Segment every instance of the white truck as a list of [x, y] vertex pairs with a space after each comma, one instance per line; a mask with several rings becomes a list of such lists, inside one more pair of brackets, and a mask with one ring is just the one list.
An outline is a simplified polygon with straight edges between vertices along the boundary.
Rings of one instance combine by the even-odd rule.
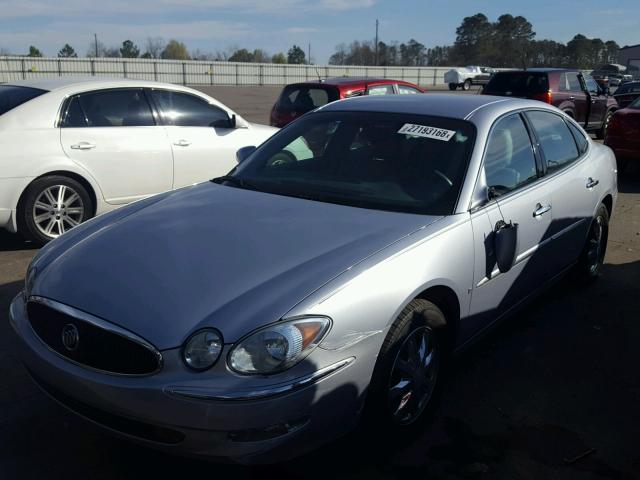
[[444, 76], [444, 80], [449, 86], [450, 90], [454, 91], [459, 87], [465, 90], [469, 90], [472, 85], [486, 85], [495, 70], [489, 67], [475, 66], [468, 66], [464, 68], [455, 68], [446, 72]]

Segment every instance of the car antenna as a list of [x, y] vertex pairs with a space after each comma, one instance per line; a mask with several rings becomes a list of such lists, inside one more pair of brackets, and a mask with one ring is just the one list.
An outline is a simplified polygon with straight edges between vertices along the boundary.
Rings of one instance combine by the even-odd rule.
[[315, 70], [318, 77], [318, 79], [320, 83], [323, 83], [324, 81], [321, 77], [319, 72], [317, 66], [315, 66]]

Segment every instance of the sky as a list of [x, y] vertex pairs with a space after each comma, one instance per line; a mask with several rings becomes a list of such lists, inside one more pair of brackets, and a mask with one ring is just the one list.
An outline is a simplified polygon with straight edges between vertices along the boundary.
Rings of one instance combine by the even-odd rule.
[[614, 40], [622, 46], [640, 43], [640, 17], [637, 6], [638, 0], [599, 1], [595, 0], [567, 1], [549, 0], [524, 1], [510, 0], [493, 0], [489, 3], [466, 0], [447, 1], [415, 0], [85, 0], [0, 0], [0, 51], [22, 55], [33, 44], [47, 56], [54, 56], [65, 43], [70, 43], [81, 57], [87, 54], [95, 32], [106, 46], [120, 46], [123, 40], [130, 39], [142, 49], [148, 37], [174, 38], [185, 43], [190, 51], [198, 49], [204, 52], [226, 51], [234, 47], [252, 49], [261, 48], [272, 54], [286, 51], [295, 43], [306, 51], [311, 43], [311, 55], [314, 63], [326, 63], [338, 44], [374, 38], [376, 17], [380, 22], [379, 40], [403, 42], [413, 38], [429, 47], [454, 43], [456, 29], [464, 17], [482, 12], [493, 22], [502, 14], [522, 15], [532, 23], [537, 39], [547, 38], [567, 43], [576, 33], [605, 40]]

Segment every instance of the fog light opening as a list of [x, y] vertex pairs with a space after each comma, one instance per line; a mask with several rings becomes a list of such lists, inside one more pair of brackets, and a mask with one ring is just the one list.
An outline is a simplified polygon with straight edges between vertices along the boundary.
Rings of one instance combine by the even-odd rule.
[[261, 428], [254, 429], [233, 431], [228, 433], [229, 439], [235, 442], [255, 442], [269, 440], [292, 433], [304, 427], [309, 421], [309, 417], [304, 417], [291, 422], [276, 424]]

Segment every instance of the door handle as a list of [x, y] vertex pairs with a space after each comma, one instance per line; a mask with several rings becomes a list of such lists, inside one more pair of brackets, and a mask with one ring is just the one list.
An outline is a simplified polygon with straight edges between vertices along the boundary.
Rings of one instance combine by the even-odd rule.
[[574, 97], [573, 95], [569, 97], [569, 100], [575, 100], [575, 95]]
[[586, 186], [587, 189], [590, 189], [598, 185], [599, 184], [599, 180], [595, 180], [590, 177], [589, 176]]
[[78, 150], [89, 150], [95, 148], [96, 146], [95, 144], [88, 142], [83, 141], [76, 144], [74, 144], [70, 146], [71, 149]]
[[536, 206], [536, 208], [533, 213], [533, 217], [538, 217], [546, 213], [552, 209], [551, 205], [542, 206], [539, 202]]
[[182, 139], [177, 142], [172, 143], [176, 146], [186, 147], [192, 144], [189, 141]]

